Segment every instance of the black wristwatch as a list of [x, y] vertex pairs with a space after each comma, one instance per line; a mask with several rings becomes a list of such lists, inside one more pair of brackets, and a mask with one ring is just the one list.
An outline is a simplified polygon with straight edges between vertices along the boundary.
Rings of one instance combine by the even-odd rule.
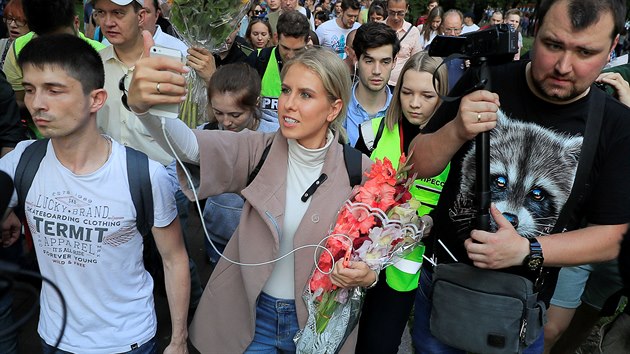
[[528, 239], [530, 243], [530, 253], [524, 258], [523, 262], [523, 266], [532, 271], [540, 271], [543, 265], [544, 259], [541, 244], [533, 237]]

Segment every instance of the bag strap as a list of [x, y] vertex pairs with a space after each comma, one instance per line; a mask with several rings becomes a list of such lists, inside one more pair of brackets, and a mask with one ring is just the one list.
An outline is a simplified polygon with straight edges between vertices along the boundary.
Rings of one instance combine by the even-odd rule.
[[599, 140], [605, 107], [606, 99], [605, 93], [601, 90], [592, 87], [592, 95], [589, 101], [589, 108], [583, 140], [576, 174], [570, 194], [560, 213], [552, 232], [553, 233], [558, 233], [566, 231], [568, 224], [570, 223], [572, 214], [577, 204], [581, 202], [588, 187], [588, 179], [595, 157]]
[[399, 39], [399, 43], [403, 43], [402, 42], [411, 31], [411, 30], [413, 26], [411, 26], [410, 25], [409, 30], [406, 31], [402, 38]]
[[[578, 204], [583, 200], [585, 193], [588, 188], [588, 179], [594, 160], [596, 153], [600, 135], [606, 101], [605, 93], [602, 90], [594, 88], [589, 101], [589, 109], [576, 173], [570, 194], [561, 211], [552, 230], [551, 234], [565, 232], [571, 220], [572, 215]], [[536, 291], [541, 289], [550, 271], [544, 267], [542, 267], [534, 284]]]
[[143, 237], [149, 235], [154, 223], [154, 214], [152, 190], [149, 168], [149, 163], [147, 155], [130, 147], [126, 147], [126, 159], [129, 188], [134, 206], [136, 211], [136, 227]]
[[14, 184], [17, 192], [18, 202], [14, 210], [19, 218], [23, 220], [25, 213], [24, 206], [26, 197], [32, 185], [35, 176], [46, 153], [49, 139], [44, 139], [40, 140], [36, 140], [25, 149], [20, 158], [14, 176]]
[[344, 156], [344, 160], [350, 183], [351, 187], [353, 187], [360, 184], [362, 180], [362, 153], [358, 150], [350, 146], [351, 145], [343, 144]]
[[[360, 184], [362, 180], [362, 154], [359, 150], [355, 149], [349, 145], [343, 144], [344, 154], [344, 160], [350, 183], [352, 187]], [[262, 167], [268, 155], [271, 145], [270, 143], [266, 147], [259, 161], [254, 169], [249, 176], [247, 184], [248, 186], [254, 180]]]
[[368, 120], [360, 124], [359, 127], [363, 141], [368, 151], [372, 152], [376, 148], [379, 141], [382, 136], [384, 130], [385, 124], [385, 117], [383, 117], [380, 122], [377, 131], [375, 135], [372, 125], [372, 120]]
[[271, 147], [271, 142], [270, 144], [266, 146], [261, 157], [259, 161], [248, 177], [247, 185], [251, 184], [251, 183], [256, 177], [263, 165], [268, 155], [269, 151]]

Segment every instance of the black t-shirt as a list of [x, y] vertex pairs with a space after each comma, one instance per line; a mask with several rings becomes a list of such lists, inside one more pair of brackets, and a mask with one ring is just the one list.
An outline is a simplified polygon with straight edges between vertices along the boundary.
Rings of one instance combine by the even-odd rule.
[[217, 67], [224, 65], [235, 63], [246, 62], [247, 56], [241, 49], [241, 45], [247, 45], [246, 40], [241, 37], [237, 36], [234, 41], [233, 45], [231, 46], [229, 51], [227, 55], [223, 60], [218, 55], [214, 54], [215, 62]]
[[[502, 110], [508, 118], [501, 120], [491, 134], [491, 162], [490, 173], [492, 200], [508, 219], [517, 222], [516, 229], [521, 236], [531, 237], [549, 234], [572, 186], [582, 141], [591, 93], [571, 104], [557, 105], [539, 99], [528, 88], [525, 76], [526, 62], [520, 61], [490, 68], [490, 81], [494, 92], [498, 92]], [[584, 200], [575, 211], [575, 219], [590, 223], [608, 225], [630, 222], [630, 188], [626, 185], [630, 177], [630, 109], [607, 95], [601, 133]], [[428, 256], [435, 250], [438, 262], [452, 262], [451, 258], [436, 242], [437, 236], [460, 261], [470, 262], [462, 245], [474, 227], [475, 209], [473, 204], [475, 175], [474, 160], [474, 145], [472, 141], [463, 145], [452, 159], [450, 172], [437, 207], [431, 214], [435, 224], [426, 244]], [[434, 132], [456, 116], [459, 105], [458, 101], [443, 104], [422, 132]], [[547, 302], [553, 293], [557, 270], [553, 268], [542, 297]], [[454, 90], [454, 94], [471, 86], [472, 74], [468, 73]], [[533, 280], [536, 275], [527, 273], [523, 267], [513, 267], [510, 271], [524, 275]], [[571, 230], [581, 226], [572, 225]]]

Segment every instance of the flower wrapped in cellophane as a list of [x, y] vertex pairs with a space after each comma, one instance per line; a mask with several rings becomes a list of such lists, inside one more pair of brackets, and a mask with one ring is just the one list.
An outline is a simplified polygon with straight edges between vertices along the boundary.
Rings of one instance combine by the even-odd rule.
[[351, 196], [343, 205], [338, 213], [337, 221], [325, 239], [325, 251], [321, 252], [303, 295], [309, 314], [306, 326], [298, 332], [294, 339], [299, 353], [336, 353], [357, 324], [365, 292], [365, 288], [337, 288], [329, 278], [336, 261], [363, 261], [372, 269], [378, 272], [385, 267], [396, 263], [415, 249], [422, 246], [421, 242], [424, 226], [417, 214], [420, 202], [414, 198], [409, 191], [409, 187], [415, 178], [407, 176], [406, 157], [402, 155], [398, 170], [394, 169], [391, 162], [386, 158], [382, 161], [377, 159], [368, 173], [365, 184], [355, 187]]
[[[215, 54], [229, 49], [226, 40], [238, 25], [250, 6], [250, 0], [173, 0], [169, 19], [180, 38], [190, 47], [203, 47]], [[189, 74], [189, 99], [183, 107], [183, 115], [197, 115], [195, 123], [191, 123], [193, 127], [200, 121], [205, 121], [208, 113], [207, 106], [208, 102], [206, 88], [206, 84], [192, 69]], [[181, 117], [185, 122], [193, 117]], [[190, 107], [191, 103], [196, 106]]]

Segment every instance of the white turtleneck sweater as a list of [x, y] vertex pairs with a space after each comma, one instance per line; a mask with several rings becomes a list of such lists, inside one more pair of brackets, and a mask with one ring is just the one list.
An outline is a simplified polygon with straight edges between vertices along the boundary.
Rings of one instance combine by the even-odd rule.
[[[328, 131], [326, 143], [324, 147], [317, 149], [307, 149], [291, 139], [288, 140], [288, 163], [285, 211], [282, 232], [280, 236], [279, 255], [283, 256], [294, 249], [294, 236], [310, 203], [311, 197], [306, 202], [302, 202], [301, 198], [305, 191], [320, 177], [326, 154], [328, 149], [334, 140], [333, 132]], [[263, 292], [274, 297], [284, 299], [294, 299], [294, 254], [276, 262], [273, 272], [263, 288]]]
[[[301, 202], [301, 197], [310, 186], [320, 177], [326, 154], [328, 149], [334, 141], [334, 135], [330, 129], [327, 133], [325, 146], [318, 149], [308, 149], [298, 144], [296, 140], [288, 139], [288, 162], [286, 199], [284, 219], [280, 237], [279, 256], [285, 255], [293, 250], [293, 242], [295, 233], [310, 203], [311, 197], [305, 202]], [[165, 119], [166, 131], [176, 153], [185, 162], [199, 163], [199, 148], [195, 137], [191, 130], [180, 120]], [[276, 298], [289, 299], [294, 299], [294, 256], [293, 254], [275, 263], [274, 270], [263, 288], [264, 292]], [[167, 147], [167, 143], [163, 136], [159, 117], [148, 114], [141, 114], [145, 118], [141, 120], [147, 129], [161, 146]]]

